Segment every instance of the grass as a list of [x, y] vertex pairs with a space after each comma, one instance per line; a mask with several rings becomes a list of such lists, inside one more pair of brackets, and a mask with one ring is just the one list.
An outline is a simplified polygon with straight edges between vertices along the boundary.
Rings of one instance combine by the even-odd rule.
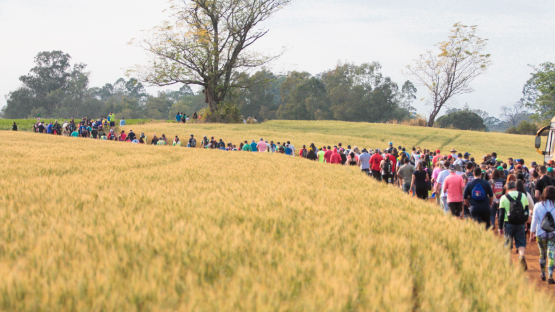
[[[533, 288], [523, 273], [510, 263], [510, 256], [496, 237], [471, 222], [463, 222], [444, 216], [436, 206], [402, 195], [399, 190], [375, 182], [353, 168], [322, 164], [276, 154], [233, 152], [129, 144], [3, 131], [0, 141], [0, 303], [0, 310], [19, 311], [413, 311], [555, 311], [555, 306], [548, 295]], [[292, 140], [293, 144], [348, 142], [362, 146], [382, 145], [392, 138], [396, 144], [411, 144], [426, 135], [421, 147], [439, 145], [462, 132], [433, 130], [433, 137], [423, 129], [333, 122], [274, 122], [260, 125], [199, 125], [145, 124], [133, 131], [186, 137], [189, 133], [221, 136], [226, 142], [263, 137], [275, 141]], [[470, 132], [463, 132], [459, 139], [450, 143], [461, 149], [473, 137], [489, 140], [467, 146], [481, 153], [492, 148], [514, 154], [532, 149], [524, 137]]]

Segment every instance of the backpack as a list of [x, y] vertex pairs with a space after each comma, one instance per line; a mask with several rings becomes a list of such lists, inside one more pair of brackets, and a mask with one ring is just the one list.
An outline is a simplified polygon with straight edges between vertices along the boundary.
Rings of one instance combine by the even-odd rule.
[[307, 151], [308, 150], [304, 149], [302, 151], [302, 156], [303, 158], [307, 158]]
[[510, 203], [510, 208], [508, 216], [508, 221], [511, 225], [512, 224], [518, 225], [526, 223], [528, 219], [528, 212], [524, 210], [524, 208], [521, 201], [522, 195], [523, 194], [519, 192], [518, 196], [516, 200], [509, 195], [507, 194], [506, 196]]
[[196, 140], [195, 138], [191, 138], [190, 141], [190, 146], [194, 148], [196, 147]]
[[546, 232], [550, 233], [555, 231], [555, 221], [551, 212], [553, 209], [551, 211], [547, 211], [541, 223], [541, 228]]
[[389, 174], [391, 171], [391, 162], [388, 156], [387, 158], [386, 156], [383, 167], [383, 171], [385, 174]]
[[481, 184], [482, 183], [477, 183], [472, 190], [471, 197], [474, 200], [479, 201], [483, 201], [487, 199], [486, 193], [485, 192]]

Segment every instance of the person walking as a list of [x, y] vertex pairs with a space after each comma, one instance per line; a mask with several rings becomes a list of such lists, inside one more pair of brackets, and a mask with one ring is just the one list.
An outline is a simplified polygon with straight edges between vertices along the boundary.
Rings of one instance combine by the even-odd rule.
[[370, 163], [371, 157], [368, 153], [366, 149], [363, 149], [361, 154], [358, 157], [358, 164], [360, 167], [361, 171], [367, 174], [368, 175], [370, 175]]
[[318, 157], [315, 152], [312, 148], [310, 148], [307, 154], [307, 157], [306, 158], [310, 160], [316, 161], [318, 158]]
[[341, 156], [338, 152], [337, 147], [334, 147], [332, 155], [330, 157], [330, 163], [333, 164], [337, 164], [341, 165], [342, 164], [342, 160]]
[[394, 175], [396, 166], [396, 160], [394, 156], [390, 153], [389, 149], [385, 151], [384, 159], [381, 161], [380, 166], [383, 182], [384, 180], [387, 185], [388, 183], [393, 184], [394, 182]]
[[265, 142], [262, 137], [256, 146], [257, 146], [258, 153], [259, 152], [266, 152], [267, 146], [266, 142]]
[[380, 149], [376, 149], [375, 153], [371, 156], [370, 163], [371, 163], [372, 175], [376, 180], [381, 181], [381, 177], [382, 177], [381, 173], [381, 169], [380, 165], [383, 160]]
[[[542, 281], [546, 281], [546, 265], [547, 263], [548, 277], [548, 284], [555, 284], [555, 280], [553, 278], [553, 273], [555, 266], [555, 228], [549, 228], [549, 222], [553, 218], [555, 211], [555, 187], [551, 186], [547, 186], [544, 190], [539, 202], [535, 205], [530, 232], [530, 244], [536, 239], [540, 252], [540, 256], [539, 260], [541, 269], [541, 277]], [[547, 221], [548, 224], [544, 225]]]
[[469, 208], [470, 217], [475, 221], [479, 223], [486, 222], [486, 229], [489, 229], [491, 225], [491, 206], [493, 202], [494, 196], [490, 183], [482, 179], [481, 178], [482, 173], [480, 168], [475, 168], [473, 174], [473, 178], [470, 182], [466, 184], [463, 197], [464, 197], [465, 203]]
[[456, 173], [456, 165], [449, 165], [449, 176], [446, 177], [443, 186], [443, 191], [447, 198], [447, 203], [452, 215], [455, 216], [460, 217], [462, 212], [463, 206], [463, 199], [464, 181], [462, 177]]
[[415, 171], [415, 167], [411, 164], [410, 165], [410, 161], [408, 157], [404, 157], [403, 159], [403, 163], [404, 163], [400, 168], [398, 172], [398, 176], [403, 180], [402, 183], [402, 188], [404, 192], [408, 194], [411, 188], [411, 186], [413, 182], [413, 175]]
[[417, 167], [417, 170], [412, 174], [411, 189], [413, 189], [414, 187], [417, 197], [426, 201], [428, 197], [428, 184], [427, 184], [430, 179], [428, 172], [424, 170], [424, 163], [420, 162]]
[[530, 221], [529, 204], [526, 195], [517, 191], [517, 183], [522, 183], [522, 181], [511, 181], [506, 184], [507, 192], [500, 200], [498, 224], [499, 228], [499, 233], [505, 237], [505, 247], [510, 247], [512, 250], [512, 242], [515, 241], [515, 245], [518, 250], [519, 256], [519, 261], [525, 271], [527, 270], [527, 266], [525, 258], [526, 240], [526, 230], [525, 226], [526, 222]]

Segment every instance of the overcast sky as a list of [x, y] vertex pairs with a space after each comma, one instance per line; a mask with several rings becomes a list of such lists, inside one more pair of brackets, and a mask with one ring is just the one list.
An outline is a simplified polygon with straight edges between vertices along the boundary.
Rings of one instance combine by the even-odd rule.
[[[390, 77], [400, 85], [409, 78], [400, 74], [406, 65], [427, 49], [433, 49], [435, 43], [445, 40], [453, 24], [459, 21], [468, 25], [478, 25], [480, 37], [489, 39], [487, 52], [491, 54], [493, 63], [490, 69], [473, 83], [474, 93], [456, 97], [453, 105], [469, 104], [471, 108], [484, 109], [497, 117], [500, 107], [517, 101], [521, 95], [522, 88], [532, 71], [528, 64], [536, 65], [548, 61], [555, 61], [555, 1], [493, 0], [446, 1], [442, 0], [400, 0], [386, 1], [364, 0], [293, 0], [291, 4], [264, 24], [271, 32], [257, 44], [256, 49], [262, 52], [276, 53], [286, 47], [286, 53], [273, 64], [273, 70], [284, 73], [291, 70], [306, 71], [315, 74], [332, 68], [339, 62], [363, 63], [377, 61], [382, 64], [382, 73]], [[25, 74], [34, 66], [33, 59], [39, 51], [60, 50], [70, 54], [74, 62], [81, 62], [88, 65], [87, 70], [91, 72], [91, 86], [100, 86], [124, 76], [124, 71], [131, 66], [144, 63], [145, 55], [142, 50], [126, 44], [133, 38], [141, 36], [141, 30], [152, 28], [168, 17], [163, 11], [169, 6], [166, 0], [0, 0], [0, 107], [6, 104], [4, 96], [21, 85], [17, 77]], [[420, 114], [425, 114], [429, 109], [419, 101], [416, 105]], [[421, 87], [419, 99], [428, 96]], [[148, 92], [155, 93], [158, 89], [149, 87]]]

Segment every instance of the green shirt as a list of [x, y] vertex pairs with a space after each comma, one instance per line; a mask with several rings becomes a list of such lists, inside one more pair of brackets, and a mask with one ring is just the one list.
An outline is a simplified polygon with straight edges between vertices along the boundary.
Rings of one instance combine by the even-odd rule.
[[321, 163], [325, 162], [325, 157], [324, 159], [325, 151], [321, 150], [320, 150], [317, 154], [319, 158], [319, 162], [323, 162]]
[[245, 144], [242, 149], [244, 151], [252, 151], [252, 149], [250, 145], [249, 144]]
[[163, 140], [158, 140], [157, 145], [166, 145], [166, 142]]
[[[512, 191], [505, 195], [500, 198], [499, 209], [503, 209], [505, 210], [504, 217], [504, 221], [508, 223], [508, 212], [510, 212], [510, 202], [508, 198], [506, 196], [508, 195], [512, 197], [515, 201], [518, 197], [519, 192], [517, 191]], [[523, 207], [525, 210], [529, 210], [529, 206], [527, 209], [528, 204], [529, 205], [526, 194], [522, 194], [521, 198], [521, 202]]]

